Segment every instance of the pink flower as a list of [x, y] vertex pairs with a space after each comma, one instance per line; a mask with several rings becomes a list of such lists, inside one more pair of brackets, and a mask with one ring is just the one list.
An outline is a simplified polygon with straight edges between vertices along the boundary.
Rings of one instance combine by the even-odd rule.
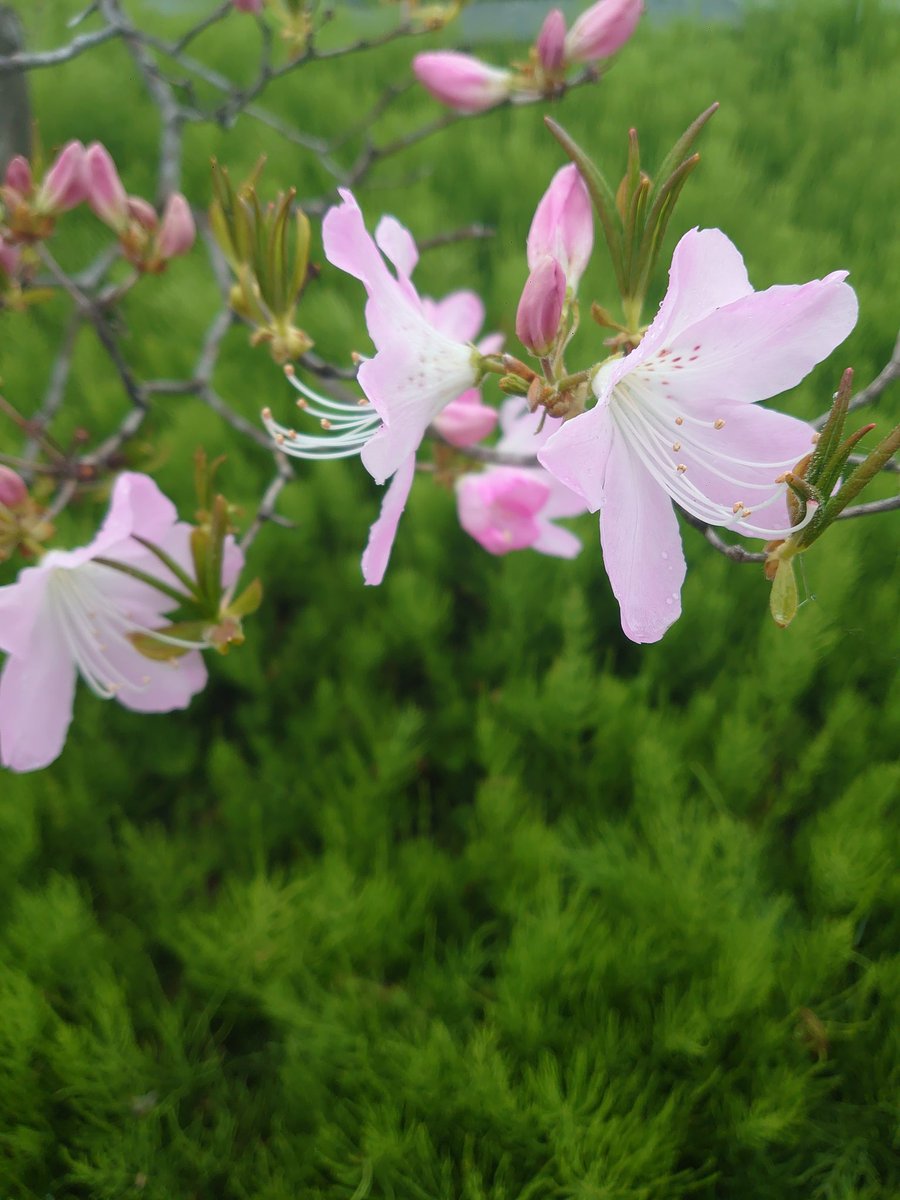
[[542, 357], [548, 354], [554, 343], [559, 330], [566, 293], [566, 278], [562, 268], [553, 256], [543, 255], [537, 262], [530, 274], [523, 289], [516, 316], [516, 332], [523, 344], [535, 354]]
[[566, 59], [570, 62], [589, 62], [609, 57], [621, 48], [633, 35], [643, 11], [643, 0], [600, 0], [577, 18], [565, 38]]
[[784, 536], [790, 528], [781, 476], [810, 451], [812, 431], [803, 421], [753, 404], [794, 387], [849, 334], [857, 318], [857, 301], [842, 272], [798, 286], [778, 286], [754, 293], [739, 252], [720, 230], [692, 230], [682, 238], [673, 255], [668, 292], [643, 340], [629, 355], [605, 362], [592, 379], [597, 406], [565, 423], [537, 454], [544, 466], [585, 500], [591, 511], [601, 510], [601, 542], [606, 569], [620, 606], [624, 633], [637, 642], [656, 642], [679, 615], [685, 564], [673, 502], [704, 522], [768, 540]]
[[233, 0], [233, 4], [236, 9], [243, 12], [254, 13], [261, 13], [263, 6], [263, 0]]
[[[190, 526], [178, 522], [174, 507], [148, 476], [124, 472], [116, 481], [108, 514], [94, 541], [78, 550], [48, 552], [37, 566], [24, 569], [15, 583], [0, 588], [0, 648], [8, 654], [0, 680], [0, 762], [17, 772], [35, 770], [50, 764], [61, 752], [71, 718], [76, 677], [79, 673], [97, 696], [116, 699], [127, 708], [142, 712], [164, 712], [185, 707], [206, 682], [206, 671], [200, 654], [192, 649], [176, 660], [153, 661], [140, 654], [129, 639], [129, 633], [149, 633], [164, 623], [161, 616], [175, 607], [174, 601], [149, 585], [95, 560], [105, 557], [144, 571], [171, 585], [178, 585], [152, 553], [134, 539], [139, 536], [151, 541], [187, 568], [190, 561]], [[233, 544], [227, 550], [226, 574], [235, 579], [241, 558]]]
[[117, 232], [126, 225], [129, 219], [128, 196], [120, 179], [113, 159], [102, 144], [94, 142], [87, 149], [84, 161], [84, 169], [88, 204], [97, 216]]
[[193, 245], [196, 234], [195, 224], [189, 204], [181, 193], [173, 193], [168, 200], [162, 218], [157, 239], [157, 248], [161, 257], [166, 260], [187, 253]]
[[560, 71], [565, 65], [565, 47], [566, 25], [563, 13], [558, 9], [551, 9], [544, 21], [535, 44], [538, 59], [543, 69], [550, 74]]
[[48, 171], [35, 198], [35, 204], [40, 212], [54, 215], [67, 211], [81, 203], [87, 196], [87, 181], [85, 171], [85, 149], [80, 141], [74, 140], [67, 143]]
[[575, 292], [590, 258], [593, 246], [593, 218], [590, 197], [583, 179], [573, 163], [560, 169], [555, 175], [536, 209], [527, 240], [527, 256], [529, 269], [534, 270], [542, 256], [551, 255], [563, 269], [568, 287]]
[[[449, 404], [479, 381], [478, 351], [461, 339], [474, 333], [473, 316], [483, 314], [480, 299], [465, 291], [438, 303], [422, 301], [409, 277], [419, 256], [410, 233], [391, 217], [380, 223], [375, 240], [366, 230], [361, 213], [350, 191], [341, 191], [342, 203], [327, 212], [323, 224], [323, 243], [327, 259], [362, 282], [367, 292], [366, 323], [377, 353], [362, 363], [357, 377], [367, 399], [358, 405], [324, 398], [293, 379], [302, 396], [299, 406], [320, 422], [327, 436], [303, 435], [277, 424], [268, 409], [262, 413], [266, 426], [284, 452], [300, 458], [339, 458], [359, 454], [367, 470], [379, 484], [393, 476], [379, 518], [372, 527], [362, 566], [366, 584], [380, 584], [386, 569], [398, 523], [412, 485], [416, 453], [430, 423]], [[388, 268], [385, 257], [396, 267], [396, 277]]]
[[509, 98], [513, 77], [509, 71], [492, 67], [472, 56], [454, 51], [435, 51], [416, 55], [413, 61], [413, 70], [420, 83], [439, 101], [463, 113], [477, 113], [490, 108]]
[[[462, 476], [457, 483], [457, 502], [460, 525], [491, 554], [500, 555], [515, 550], [529, 548], [549, 555], [572, 558], [582, 549], [580, 540], [568, 530], [553, 524], [555, 518], [579, 516], [588, 509], [581, 498], [540, 467], [495, 466], [480, 473]], [[507, 454], [532, 455], [562, 423], [560, 418], [545, 417], [540, 431], [542, 412], [531, 413], [524, 398], [514, 397], [505, 402], [500, 417], [503, 434], [497, 448]]]

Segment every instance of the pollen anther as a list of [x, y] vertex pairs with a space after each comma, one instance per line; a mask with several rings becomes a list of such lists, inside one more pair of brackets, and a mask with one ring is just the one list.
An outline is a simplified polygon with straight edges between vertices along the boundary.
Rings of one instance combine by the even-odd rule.
[[718, 430], [721, 429], [725, 426], [725, 419], [719, 418], [714, 421], [714, 428]]

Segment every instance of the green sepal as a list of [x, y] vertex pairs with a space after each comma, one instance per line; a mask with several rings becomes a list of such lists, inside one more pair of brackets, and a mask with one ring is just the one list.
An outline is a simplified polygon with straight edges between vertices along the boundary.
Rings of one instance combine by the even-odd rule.
[[851, 396], [853, 377], [853, 368], [847, 368], [843, 374], [825, 425], [821, 431], [805, 477], [814, 485], [818, 485], [835, 448], [842, 438]]
[[251, 615], [258, 610], [263, 598], [263, 588], [261, 582], [257, 577], [248, 586], [227, 608], [227, 614], [240, 619]]
[[621, 294], [625, 295], [627, 291], [627, 282], [624, 272], [621, 221], [617, 209], [615, 196], [608, 182], [599, 169], [567, 132], [551, 118], [545, 117], [545, 124], [579, 170], [587, 187], [602, 227]]
[[792, 559], [781, 559], [778, 563], [770, 594], [770, 611], [775, 622], [782, 628], [786, 628], [795, 617], [798, 607], [798, 589]]
[[[180, 646], [155, 638], [152, 634], [132, 633], [127, 636], [136, 649], [145, 657], [154, 661], [170, 661], [182, 657], [196, 647], [189, 645]], [[208, 621], [195, 620], [174, 623], [157, 631], [168, 638], [184, 639], [189, 642], [204, 642]]]
[[653, 200], [664, 189], [682, 163], [700, 132], [708, 121], [719, 108], [719, 103], [715, 102], [695, 119], [673, 146], [661, 165], [656, 177], [657, 181], [653, 194]]

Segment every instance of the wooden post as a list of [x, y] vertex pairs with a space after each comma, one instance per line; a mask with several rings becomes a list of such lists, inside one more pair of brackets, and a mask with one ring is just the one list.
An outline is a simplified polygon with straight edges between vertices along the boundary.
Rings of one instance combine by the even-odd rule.
[[[17, 70], [0, 73], [0, 176], [4, 171], [9, 160], [17, 154], [31, 155], [31, 115], [26, 72]], [[0, 58], [23, 51], [24, 46], [24, 32], [18, 16], [10, 7], [0, 4]]]

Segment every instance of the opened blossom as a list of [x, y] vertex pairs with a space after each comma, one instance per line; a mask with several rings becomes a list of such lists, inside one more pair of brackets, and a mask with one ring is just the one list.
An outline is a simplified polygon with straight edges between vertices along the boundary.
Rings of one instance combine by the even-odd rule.
[[[554, 523], [557, 519], [579, 516], [588, 510], [584, 500], [536, 463], [532, 466], [492, 466], [482, 472], [461, 476], [456, 485], [458, 514], [461, 526], [489, 552], [496, 555], [527, 548], [552, 556], [572, 558], [583, 548], [580, 539], [570, 531]], [[500, 454], [528, 457], [533, 455], [562, 424], [562, 419], [546, 416], [541, 410], [532, 414], [524, 398], [512, 397], [504, 403], [500, 416], [502, 436], [496, 447]]]
[[[0, 588], [0, 649], [8, 655], [0, 679], [0, 762], [15, 771], [39, 770], [60, 754], [72, 716], [76, 679], [79, 674], [95, 694], [140, 712], [164, 712], [185, 707], [206, 682], [206, 669], [196, 648], [165, 661], [150, 660], [138, 651], [130, 638], [137, 633], [165, 643], [166, 635], [158, 632], [177, 602], [152, 586], [98, 559], [107, 559], [153, 576], [170, 587], [179, 588], [179, 582], [137, 538], [152, 542], [187, 570], [190, 564], [190, 526], [178, 521], [175, 508], [148, 476], [124, 472], [116, 481], [108, 513], [94, 541], [80, 549], [48, 551], [37, 565], [24, 569], [15, 583]], [[241, 566], [241, 555], [229, 538], [225, 548], [224, 583], [233, 583]]]
[[458, 292], [439, 302], [421, 299], [410, 277], [419, 255], [409, 232], [393, 218], [384, 218], [373, 238], [366, 230], [360, 209], [349, 191], [341, 191], [342, 203], [328, 211], [323, 221], [323, 245], [329, 262], [360, 280], [367, 291], [366, 323], [377, 354], [361, 363], [357, 377], [366, 398], [356, 405], [319, 395], [293, 379], [302, 396], [297, 405], [320, 423], [322, 434], [310, 435], [277, 424], [268, 409], [263, 412], [263, 421], [284, 452], [300, 458], [328, 459], [358, 455], [378, 484], [391, 479], [379, 517], [372, 527], [362, 564], [365, 583], [379, 584], [384, 576], [397, 528], [413, 481], [416, 453], [430, 423], [452, 402], [478, 383], [480, 354], [470, 342], [483, 318], [482, 302], [471, 292]]
[[620, 606], [624, 633], [637, 642], [656, 642], [679, 615], [685, 564], [673, 502], [703, 522], [767, 540], [786, 536], [791, 530], [783, 477], [812, 449], [813, 429], [801, 420], [754, 404], [795, 386], [849, 334], [857, 319], [857, 301], [843, 270], [803, 285], [776, 286], [758, 293], [751, 288], [742, 256], [720, 230], [692, 230], [682, 238], [673, 255], [668, 292], [642, 341], [629, 355], [606, 362], [592, 378], [597, 406], [565, 423], [538, 453], [539, 460], [555, 477], [579, 494], [592, 511], [600, 510], [601, 543], [607, 573]]

